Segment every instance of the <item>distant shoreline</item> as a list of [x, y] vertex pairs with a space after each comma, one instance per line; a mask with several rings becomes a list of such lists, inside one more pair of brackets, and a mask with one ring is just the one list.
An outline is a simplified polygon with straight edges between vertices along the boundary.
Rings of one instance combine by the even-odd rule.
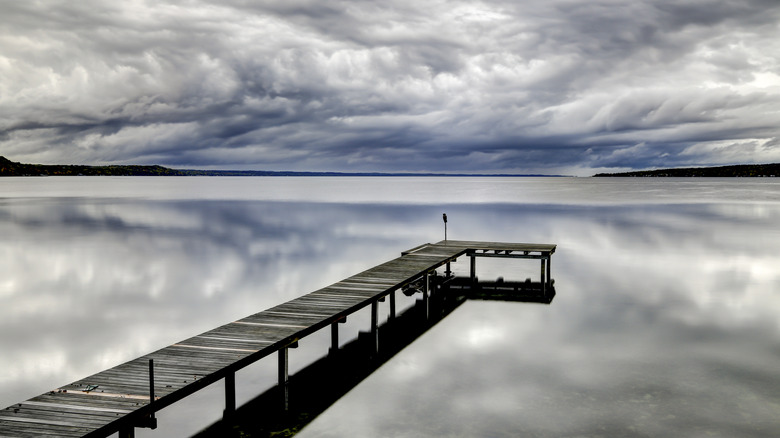
[[[478, 174], [462, 173], [362, 172], [291, 171], [237, 170], [212, 170], [176, 169], [155, 165], [112, 165], [100, 166], [78, 165], [52, 165], [19, 163], [0, 156], [0, 177], [80, 176], [182, 176], [281, 177], [285, 176], [292, 177], [553, 177], [566, 177], [566, 175], [526, 174]], [[592, 177], [775, 177], [780, 176], [780, 163], [690, 168], [675, 168], [613, 173], [599, 173]]]
[[780, 176], [780, 164], [761, 164], [739, 165], [695, 168], [677, 168], [627, 172], [617, 173], [600, 173], [593, 176], [596, 177], [773, 177]]
[[560, 177], [564, 175], [524, 174], [475, 174], [453, 173], [410, 173], [352, 172], [305, 172], [299, 171], [213, 170], [174, 169], [156, 165], [120, 165], [98, 166], [76, 165], [50, 165], [17, 163], [0, 156], [0, 177], [5, 176], [25, 177], [30, 176], [274, 176], [357, 177]]

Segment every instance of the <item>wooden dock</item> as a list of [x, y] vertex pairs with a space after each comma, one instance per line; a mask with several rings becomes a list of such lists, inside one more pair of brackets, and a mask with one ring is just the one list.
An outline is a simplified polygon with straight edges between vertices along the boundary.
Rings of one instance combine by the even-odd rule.
[[450, 277], [450, 263], [463, 256], [470, 257], [471, 280], [476, 282], [476, 257], [500, 257], [537, 259], [541, 261], [540, 282], [542, 295], [550, 285], [550, 260], [556, 245], [445, 240], [434, 244], [425, 244], [404, 252], [397, 258], [326, 287], [274, 307], [214, 329], [17, 404], [0, 411], [0, 437], [105, 437], [118, 432], [121, 437], [133, 437], [135, 427], [156, 427], [156, 412], [219, 380], [225, 382], [225, 415], [229, 417], [235, 410], [235, 372], [271, 354], [277, 354], [280, 403], [287, 404], [288, 362], [288, 348], [295, 348], [299, 340], [330, 325], [333, 352], [338, 350], [338, 325], [351, 314], [371, 306], [371, 335], [378, 346], [378, 302], [389, 299], [391, 319], [395, 316], [395, 291], [415, 289], [421, 292], [424, 300], [428, 297], [431, 277], [438, 268], [445, 267], [444, 278]]

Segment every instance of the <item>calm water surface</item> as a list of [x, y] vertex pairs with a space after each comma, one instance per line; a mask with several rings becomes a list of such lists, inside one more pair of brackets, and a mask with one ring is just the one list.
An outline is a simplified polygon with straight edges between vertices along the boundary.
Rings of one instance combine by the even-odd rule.
[[[532, 437], [707, 436], [772, 437], [780, 435], [780, 233], [780, 184], [771, 179], [707, 179], [467, 178], [68, 178], [0, 178], [0, 405], [6, 406], [329, 284], [397, 256], [402, 250], [443, 239], [442, 212], [448, 213], [450, 238], [559, 244], [551, 266], [558, 294], [551, 305], [492, 302], [468, 302], [303, 429], [302, 437], [528, 436]], [[157, 431], [138, 430], [137, 436], [188, 436], [219, 418], [224, 404], [221, 384], [160, 412]], [[275, 360], [261, 361], [238, 374], [239, 402], [248, 400], [275, 383]], [[538, 266], [535, 262], [490, 263], [479, 260], [480, 278], [536, 279]], [[327, 353], [328, 332], [303, 340], [299, 349], [291, 351], [291, 373]], [[368, 327], [368, 315], [359, 315], [342, 329], [344, 342]]]

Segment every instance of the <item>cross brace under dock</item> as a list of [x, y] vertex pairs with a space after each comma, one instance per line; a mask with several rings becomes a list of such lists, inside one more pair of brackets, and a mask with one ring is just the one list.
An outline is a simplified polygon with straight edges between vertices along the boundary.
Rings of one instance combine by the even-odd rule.
[[54, 436], [73, 437], [104, 437], [119, 432], [121, 437], [131, 437], [135, 427], [156, 427], [155, 413], [214, 382], [225, 379], [225, 414], [229, 415], [235, 408], [235, 371], [276, 352], [279, 366], [279, 385], [283, 392], [283, 404], [287, 399], [285, 388], [288, 377], [288, 360], [287, 349], [295, 347], [301, 338], [331, 325], [332, 349], [338, 349], [338, 324], [351, 314], [371, 305], [372, 336], [377, 336], [377, 309], [379, 301], [389, 298], [392, 318], [395, 308], [395, 291], [412, 286], [422, 289], [424, 299], [429, 289], [429, 275], [442, 266], [446, 267], [445, 275], [449, 276], [449, 264], [462, 256], [470, 256], [471, 280], [475, 282], [475, 257], [503, 257], [539, 259], [542, 293], [551, 286], [550, 261], [556, 245], [459, 241], [446, 240], [435, 244], [424, 244], [405, 252], [399, 257], [329, 286], [234, 322], [222, 326], [4, 409], [0, 413], [0, 437]]

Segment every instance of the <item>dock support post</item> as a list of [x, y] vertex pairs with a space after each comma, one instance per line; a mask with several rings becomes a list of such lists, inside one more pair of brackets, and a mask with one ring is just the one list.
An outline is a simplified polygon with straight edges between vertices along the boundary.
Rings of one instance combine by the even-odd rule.
[[371, 305], [371, 334], [373, 346], [373, 350], [372, 353], [374, 354], [378, 353], [379, 349], [378, 323], [378, 301], [373, 301]]
[[225, 409], [223, 413], [223, 418], [226, 418], [230, 416], [235, 413], [236, 407], [235, 382], [235, 372], [230, 372], [224, 377], [225, 383]]
[[550, 283], [551, 285], [551, 257], [548, 253], [547, 260], [547, 276], [546, 280], [549, 286]]
[[470, 254], [470, 278], [472, 285], [477, 282], [476, 281], [476, 257], [474, 254]]
[[288, 348], [284, 347], [278, 351], [278, 384], [280, 391], [282, 407], [286, 412], [289, 408], [289, 390], [288, 381], [289, 383], [288, 366], [289, 359], [288, 356]]
[[119, 431], [118, 436], [120, 438], [134, 438], [135, 436], [133, 427], [129, 427]]
[[339, 351], [339, 332], [338, 325], [343, 324], [347, 322], [347, 316], [342, 316], [341, 318], [331, 324], [331, 346], [329, 352], [329, 356], [335, 356]]
[[547, 285], [545, 277], [546, 271], [546, 262], [545, 258], [541, 258], [541, 281], [540, 283], [543, 295], [546, 295], [546, 287]]
[[430, 311], [430, 301], [428, 296], [429, 294], [429, 275], [427, 271], [422, 278], [422, 289], [424, 305], [425, 319], [428, 320]]
[[389, 293], [390, 314], [390, 320], [395, 319], [396, 315], [396, 307], [395, 290], [394, 290]]
[[331, 345], [330, 354], [332, 355], [336, 353], [339, 347], [339, 337], [338, 322], [333, 322], [331, 325]]

